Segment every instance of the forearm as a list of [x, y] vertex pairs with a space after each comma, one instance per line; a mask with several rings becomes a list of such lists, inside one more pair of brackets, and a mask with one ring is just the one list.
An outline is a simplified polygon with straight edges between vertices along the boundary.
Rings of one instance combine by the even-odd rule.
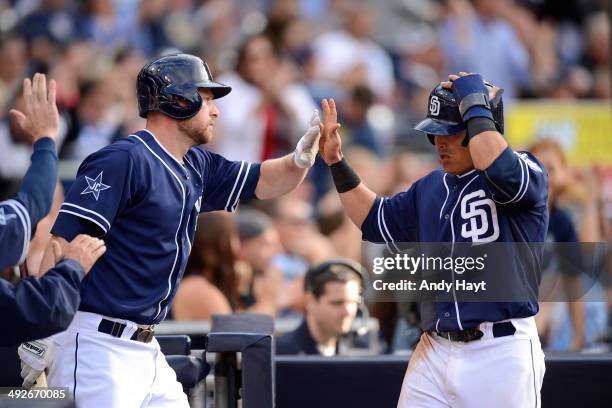
[[359, 228], [360, 228], [368, 215], [376, 199], [376, 194], [361, 182], [357, 187], [344, 193], [339, 194], [343, 206], [352, 222]]
[[260, 169], [260, 177], [255, 192], [258, 199], [271, 199], [285, 194], [296, 188], [304, 179], [308, 170], [307, 168], [300, 168], [294, 163], [293, 153], [277, 159], [270, 159], [263, 162]]
[[475, 168], [481, 171], [486, 170], [500, 155], [508, 146], [508, 144], [505, 140], [502, 135], [495, 131], [484, 131], [471, 138], [468, 145], [471, 157]]
[[57, 176], [57, 157], [55, 151], [55, 142], [49, 138], [44, 138], [34, 143], [34, 151], [32, 155], [32, 163], [25, 176], [19, 191], [17, 198], [27, 209], [29, 213], [31, 222], [32, 230], [35, 228], [37, 222], [47, 214], [51, 207]]

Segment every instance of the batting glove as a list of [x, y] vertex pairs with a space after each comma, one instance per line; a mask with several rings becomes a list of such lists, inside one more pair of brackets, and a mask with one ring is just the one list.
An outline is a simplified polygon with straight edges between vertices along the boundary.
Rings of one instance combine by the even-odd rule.
[[48, 337], [48, 338], [22, 343], [18, 349], [18, 353], [21, 360], [21, 376], [24, 380], [22, 386], [25, 388], [29, 388], [33, 385], [44, 370], [52, 361], [55, 345], [52, 337]]
[[294, 163], [300, 168], [308, 168], [312, 167], [315, 161], [319, 148], [320, 130], [319, 126], [320, 122], [319, 114], [317, 109], [315, 109], [311, 118], [308, 130], [305, 133], [298, 142], [294, 154]]
[[481, 75], [477, 74], [470, 74], [456, 79], [452, 84], [452, 91], [456, 100], [459, 105], [460, 112], [465, 123], [470, 119], [477, 117], [485, 117], [494, 120], [489, 100], [488, 90]]

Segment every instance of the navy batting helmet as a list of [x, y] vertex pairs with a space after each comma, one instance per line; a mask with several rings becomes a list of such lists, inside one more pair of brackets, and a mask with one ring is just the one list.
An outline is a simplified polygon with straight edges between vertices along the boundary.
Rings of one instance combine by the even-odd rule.
[[231, 87], [215, 82], [206, 63], [201, 59], [192, 55], [179, 53], [163, 56], [145, 65], [138, 74], [137, 81], [137, 92], [140, 116], [146, 118], [148, 112], [157, 111], [179, 120], [188, 119], [196, 115], [202, 106], [202, 98], [197, 90], [201, 88], [209, 89], [213, 94], [214, 99], [225, 96], [231, 91]]
[[[459, 107], [451, 90], [444, 88], [439, 84], [430, 92], [427, 118], [418, 123], [414, 129], [426, 133], [431, 143], [434, 144], [434, 135], [444, 136], [453, 135], [465, 130], [466, 126], [459, 111]], [[502, 96], [503, 90], [499, 89], [494, 97], [490, 102], [495, 124], [499, 132], [503, 134], [504, 128], [503, 105]], [[487, 86], [492, 86], [488, 83]]]

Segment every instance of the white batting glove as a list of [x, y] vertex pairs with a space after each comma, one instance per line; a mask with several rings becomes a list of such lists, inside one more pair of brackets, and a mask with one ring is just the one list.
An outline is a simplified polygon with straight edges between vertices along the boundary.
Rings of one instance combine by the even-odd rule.
[[308, 168], [312, 167], [315, 161], [319, 148], [320, 130], [319, 126], [320, 122], [319, 114], [317, 109], [315, 109], [310, 121], [310, 125], [308, 129], [298, 142], [294, 154], [294, 163], [300, 168]]
[[48, 338], [22, 343], [18, 349], [18, 353], [21, 360], [21, 376], [24, 380], [22, 386], [29, 389], [36, 381], [40, 375], [51, 362], [53, 357], [55, 347], [53, 337], [48, 337]]

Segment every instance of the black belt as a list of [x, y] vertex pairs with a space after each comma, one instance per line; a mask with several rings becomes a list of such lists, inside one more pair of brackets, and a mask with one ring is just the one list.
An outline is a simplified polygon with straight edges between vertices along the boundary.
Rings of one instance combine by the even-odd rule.
[[[460, 342], [469, 342], [481, 339], [485, 333], [476, 327], [468, 329], [442, 332], [438, 331], [434, 332], [438, 335], [451, 341]], [[494, 338], [502, 337], [512, 335], [516, 332], [516, 329], [510, 321], [505, 322], [500, 322], [494, 323], [492, 329]]]
[[[108, 334], [114, 337], [121, 337], [127, 325], [106, 319], [102, 319], [98, 327], [98, 331], [104, 333]], [[154, 334], [154, 330], [153, 326], [149, 327], [143, 328], [140, 327], [134, 332], [130, 339], [136, 341], [144, 343], [149, 343], [153, 338]]]

